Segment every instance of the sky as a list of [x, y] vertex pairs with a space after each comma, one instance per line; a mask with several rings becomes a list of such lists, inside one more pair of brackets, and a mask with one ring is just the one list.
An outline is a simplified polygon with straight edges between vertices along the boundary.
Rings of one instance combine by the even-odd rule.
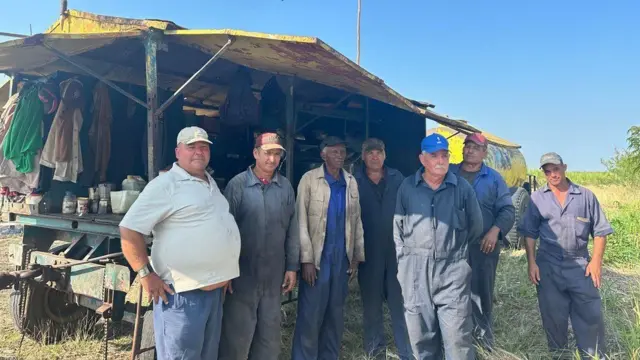
[[[533, 1], [491, 0], [482, 1], [362, 0], [361, 31], [361, 65], [406, 97], [434, 103], [436, 112], [469, 121], [472, 125], [521, 145], [529, 168], [535, 168], [541, 155], [549, 150], [560, 153], [571, 170], [604, 170], [601, 160], [610, 158], [616, 149], [626, 148], [626, 133], [629, 127], [640, 124], [640, 1], [545, 0]], [[357, 0], [192, 0], [179, 2], [159, 0], [69, 0], [69, 8], [111, 16], [166, 19], [188, 28], [229, 28], [282, 34], [315, 36], [355, 61]], [[59, 2], [52, 0], [14, 1], [0, 13], [0, 31], [29, 34], [31, 24], [34, 33], [42, 32], [55, 21], [59, 11]]]

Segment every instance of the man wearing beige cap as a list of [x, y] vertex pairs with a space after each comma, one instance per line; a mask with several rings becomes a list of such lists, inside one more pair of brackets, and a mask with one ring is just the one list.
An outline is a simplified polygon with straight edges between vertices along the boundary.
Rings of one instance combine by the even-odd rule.
[[[177, 161], [168, 172], [150, 181], [120, 223], [122, 249], [127, 260], [140, 279], [144, 289], [153, 299], [153, 314], [157, 359], [217, 359], [222, 317], [222, 308], [224, 289], [231, 280], [239, 275], [240, 234], [234, 219], [229, 212], [229, 204], [218, 188], [215, 182], [205, 170], [210, 158], [209, 140], [206, 131], [197, 127], [187, 127], [178, 134], [176, 153]], [[153, 234], [150, 262], [143, 236]]]
[[278, 168], [284, 152], [280, 137], [276, 133], [266, 132], [256, 138], [253, 154], [256, 163], [230, 180], [224, 192], [229, 204], [229, 209], [239, 225], [242, 244], [240, 259], [240, 277], [232, 281], [225, 302], [219, 358], [231, 360], [277, 360], [280, 352], [281, 294], [287, 293], [293, 290], [296, 284], [297, 272], [299, 266], [300, 248], [295, 211], [295, 196], [293, 188], [288, 179], [278, 173]]

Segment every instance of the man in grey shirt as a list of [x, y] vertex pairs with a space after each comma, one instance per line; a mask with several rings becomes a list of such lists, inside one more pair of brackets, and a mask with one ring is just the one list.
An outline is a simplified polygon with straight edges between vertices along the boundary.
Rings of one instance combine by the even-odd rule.
[[[601, 299], [599, 292], [601, 281], [601, 271], [606, 239], [613, 231], [595, 195], [589, 190], [570, 181], [566, 176], [566, 165], [557, 153], [547, 153], [541, 157], [540, 165], [547, 180], [547, 185], [532, 194], [530, 203], [517, 231], [525, 236], [529, 278], [537, 288], [539, 306], [543, 326], [547, 337], [549, 349], [553, 352], [571, 354], [568, 350], [568, 321], [570, 317], [578, 348], [583, 359], [598, 357], [605, 359], [606, 347]], [[589, 236], [593, 237], [593, 252], [591, 257], [588, 250]], [[537, 256], [535, 252], [535, 241], [540, 238]]]
[[441, 134], [431, 134], [422, 141], [420, 160], [423, 167], [402, 182], [398, 192], [394, 221], [394, 239], [398, 261], [398, 279], [401, 285], [407, 326], [413, 354], [418, 359], [443, 359], [442, 346], [443, 341], [446, 358], [464, 360], [475, 360], [475, 351], [472, 338], [471, 295], [470, 285], [471, 271], [468, 261], [469, 243], [479, 239], [482, 233], [482, 213], [472, 187], [460, 177], [449, 171], [449, 153], [447, 140]]
[[276, 133], [264, 133], [257, 137], [253, 153], [255, 165], [231, 179], [224, 192], [229, 204], [229, 208], [239, 226], [241, 238], [240, 269], [240, 277], [233, 280], [225, 302], [219, 358], [226, 360], [278, 360], [280, 349], [281, 293], [288, 293], [295, 288], [300, 256], [300, 243], [297, 234], [297, 223], [295, 213], [295, 195], [289, 180], [277, 172], [284, 150], [279, 137]]

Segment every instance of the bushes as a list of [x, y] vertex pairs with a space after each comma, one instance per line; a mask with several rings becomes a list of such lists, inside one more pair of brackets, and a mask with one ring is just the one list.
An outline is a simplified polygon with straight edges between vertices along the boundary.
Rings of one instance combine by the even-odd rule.
[[631, 204], [626, 204], [608, 214], [609, 219], [615, 233], [607, 239], [607, 246], [604, 257], [604, 262], [609, 266], [628, 267], [640, 265], [640, 203], [633, 203]]

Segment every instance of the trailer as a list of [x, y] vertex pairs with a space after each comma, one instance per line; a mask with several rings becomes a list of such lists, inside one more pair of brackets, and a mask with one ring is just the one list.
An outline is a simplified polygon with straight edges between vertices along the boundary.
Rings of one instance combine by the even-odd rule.
[[[358, 161], [362, 140], [374, 136], [386, 141], [388, 164], [407, 174], [417, 170], [419, 147], [427, 117], [458, 131], [471, 132], [478, 130], [467, 124], [439, 115], [423, 104], [406, 99], [383, 82], [317, 38], [267, 34], [234, 30], [189, 30], [168, 21], [123, 19], [63, 9], [60, 18], [44, 33], [0, 43], [0, 72], [10, 76], [7, 93], [10, 99], [26, 87], [54, 89], [66, 81], [79, 81], [86, 100], [79, 105], [85, 121], [75, 138], [85, 160], [83, 170], [74, 181], [58, 181], [50, 168], [36, 164], [39, 176], [35, 190], [41, 198], [38, 202], [19, 202], [20, 196], [3, 196], [2, 219], [22, 224], [24, 228], [22, 242], [11, 248], [10, 258], [16, 271], [0, 274], [0, 288], [11, 288], [11, 310], [15, 325], [23, 334], [47, 342], [59, 341], [68, 333], [87, 323], [102, 321], [105, 327], [104, 358], [108, 352], [108, 327], [113, 320], [134, 323], [132, 358], [154, 359], [151, 301], [141, 289], [136, 275], [121, 254], [118, 223], [123, 216], [116, 214], [62, 214], [62, 206], [65, 193], [88, 198], [90, 190], [101, 184], [114, 189], [129, 175], [139, 176], [149, 181], [174, 162], [175, 135], [183, 126], [196, 125], [203, 127], [213, 140], [210, 173], [222, 190], [227, 181], [252, 163], [251, 150], [255, 133], [264, 130], [276, 130], [284, 137], [287, 151], [281, 170], [295, 187], [304, 172], [321, 164], [317, 145], [328, 135], [340, 135], [348, 140], [348, 167]], [[107, 86], [112, 112], [109, 151], [86, 152], [92, 148], [88, 133], [95, 117], [92, 104], [97, 86]], [[109, 158], [102, 179], [96, 169], [88, 170], [91, 159], [103, 164], [108, 153]], [[54, 112], [43, 116], [44, 137], [49, 129]], [[16, 178], [0, 173], [0, 184], [15, 184]], [[296, 300], [294, 294], [282, 299], [284, 303]]]

